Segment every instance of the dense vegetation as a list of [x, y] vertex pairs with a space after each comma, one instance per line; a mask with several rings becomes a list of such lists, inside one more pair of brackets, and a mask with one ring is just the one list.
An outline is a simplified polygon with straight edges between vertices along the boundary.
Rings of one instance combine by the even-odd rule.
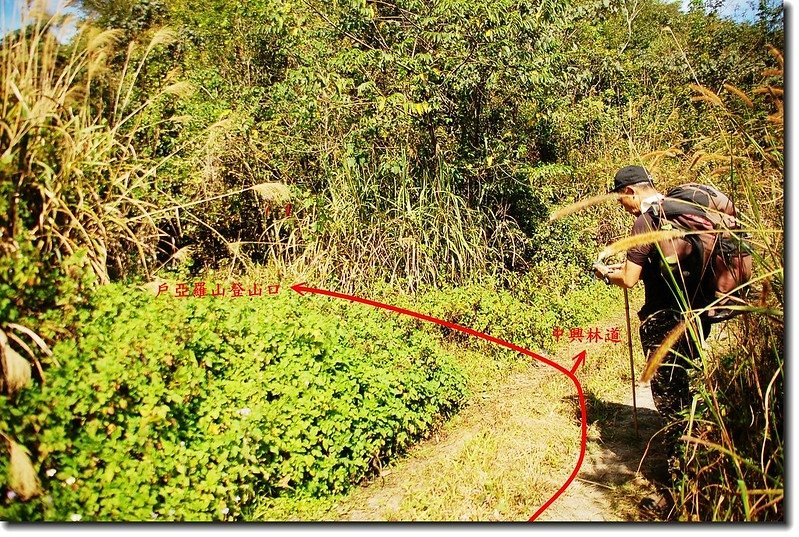
[[[64, 18], [34, 13], [1, 44], [2, 124], [0, 135], [0, 346], [3, 358], [0, 432], [11, 456], [0, 461], [9, 476], [2, 507], [3, 518], [148, 519], [152, 513], [169, 519], [246, 518], [248, 501], [289, 491], [316, 494], [344, 490], [463, 402], [469, 377], [436, 344], [444, 335], [354, 308], [316, 305], [282, 294], [255, 302], [155, 299], [124, 286], [133, 282], [256, 279], [286, 287], [298, 281], [410, 301], [436, 315], [533, 347], [545, 348], [553, 325], [581, 321], [607, 297], [589, 279], [589, 267], [601, 246], [623, 235], [629, 223], [611, 203], [549, 221], [552, 210], [605, 191], [614, 170], [627, 163], [646, 164], [662, 188], [691, 180], [714, 184], [732, 196], [744, 215], [756, 254], [754, 297], [739, 318], [738, 345], [704, 357], [682, 483], [676, 483], [680, 519], [781, 519], [783, 515], [783, 80], [781, 7], [762, 1], [755, 22], [731, 22], [698, 0], [683, 14], [678, 4], [649, 0], [351, 0], [347, 1], [83, 0], [86, 19], [68, 41], [56, 38]], [[247, 450], [227, 451], [231, 439], [247, 439]], [[355, 395], [369, 393], [372, 407], [353, 405]], [[187, 483], [196, 489], [191, 503], [181, 502]], [[314, 390], [296, 391], [307, 380]]]
[[343, 490], [386, 457], [397, 452], [429, 427], [435, 417], [453, 411], [464, 397], [464, 379], [430, 337], [406, 324], [390, 323], [371, 310], [342, 324], [340, 311], [325, 311], [291, 292], [263, 298], [180, 300], [114, 285], [101, 288], [72, 322], [78, 329], [74, 340], [62, 341], [52, 349], [61, 367], [41, 391], [27, 390], [13, 405], [4, 400], [2, 410], [16, 425], [16, 437], [38, 436], [37, 451], [46, 462], [44, 487], [52, 493], [51, 503], [13, 503], [9, 518], [66, 519], [76, 513], [88, 520], [213, 519], [242, 517], [257, 497], [275, 496], [282, 491], [296, 488], [312, 495]]

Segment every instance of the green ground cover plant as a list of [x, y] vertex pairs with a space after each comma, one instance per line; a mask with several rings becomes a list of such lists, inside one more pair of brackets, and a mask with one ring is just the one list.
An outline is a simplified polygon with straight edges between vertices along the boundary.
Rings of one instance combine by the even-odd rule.
[[425, 433], [434, 422], [456, 410], [465, 398], [464, 377], [430, 336], [413, 330], [409, 323], [388, 319], [380, 312], [363, 312], [350, 320], [339, 305], [315, 304], [288, 291], [268, 298], [215, 299], [177, 299], [113, 285], [98, 289], [89, 306], [75, 312], [76, 337], [58, 344], [52, 350], [61, 367], [49, 369], [46, 384], [35, 390], [25, 390], [14, 401], [2, 396], [3, 433], [29, 447], [45, 493], [30, 503], [4, 501], [2, 518], [9, 520], [152, 520], [232, 520], [244, 518], [254, 499], [289, 493], [315, 496], [342, 491]]
[[[41, 487], [40, 494], [27, 503], [6, 500], [2, 518], [20, 520], [246, 520], [256, 512], [262, 517], [306, 503], [311, 507], [345, 491], [392, 460], [467, 402], [470, 393], [483, 390], [514, 370], [530, 366], [528, 359], [477, 341], [464, 341], [429, 324], [322, 297], [301, 297], [286, 289], [273, 296], [231, 298], [156, 296], [137, 287], [111, 284], [89, 293], [85, 305], [48, 315], [39, 321], [48, 340], [58, 325], [75, 326], [75, 335], [53, 346], [53, 357], [59, 367], [49, 367], [44, 385], [0, 400], [2, 411], [10, 417], [0, 432], [27, 447]], [[542, 350], [551, 346], [551, 317], [541, 313], [554, 310], [554, 295], [543, 294], [530, 304], [486, 282], [469, 287], [427, 291], [417, 299], [395, 295], [393, 302]], [[585, 307], [559, 319], [578, 322], [597, 317], [597, 310]], [[576, 305], [587, 292], [579, 287], [570, 294]], [[595, 292], [592, 307], [609, 306], [614, 296], [597, 302]], [[565, 315], [569, 303], [567, 295], [560, 305]], [[390, 300], [389, 290], [382, 290], [383, 300]]]

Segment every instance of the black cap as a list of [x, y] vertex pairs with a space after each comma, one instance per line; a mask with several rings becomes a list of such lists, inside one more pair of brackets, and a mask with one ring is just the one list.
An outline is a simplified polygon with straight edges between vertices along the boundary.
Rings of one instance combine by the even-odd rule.
[[610, 192], [617, 192], [621, 189], [627, 186], [643, 183], [648, 183], [653, 186], [654, 186], [652, 179], [644, 168], [640, 166], [627, 166], [619, 169], [614, 178], [614, 184]]

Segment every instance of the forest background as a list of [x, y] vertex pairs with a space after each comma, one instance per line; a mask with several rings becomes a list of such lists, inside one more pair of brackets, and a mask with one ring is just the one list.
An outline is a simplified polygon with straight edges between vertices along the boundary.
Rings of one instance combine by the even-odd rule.
[[[344, 492], [391, 460], [468, 402], [476, 387], [494, 377], [452, 355], [451, 345], [470, 346], [455, 334], [330, 303], [310, 304], [287, 290], [298, 282], [398, 303], [544, 352], [553, 349], [552, 328], [590, 323], [617, 306], [618, 298], [591, 278], [590, 267], [601, 247], [625, 236], [630, 223], [613, 203], [599, 204], [551, 221], [555, 210], [606, 192], [616, 168], [631, 163], [646, 165], [662, 189], [691, 180], [713, 185], [730, 194], [741, 211], [756, 256], [751, 298], [736, 321], [736, 344], [704, 363], [691, 416], [693, 442], [684, 455], [692, 470], [674, 489], [680, 501], [675, 517], [688, 520], [778, 520], [783, 518], [784, 149], [782, 5], [762, 1], [749, 19], [737, 22], [717, 16], [723, 2], [662, 3], [656, 0], [449, 0], [301, 1], [85, 0], [78, 5], [87, 16], [66, 38], [58, 30], [69, 21], [35, 2], [24, 23], [2, 40], [3, 119], [0, 143], [0, 345], [3, 351], [0, 432], [7, 446], [2, 519], [20, 520], [247, 520], [263, 518], [275, 505]], [[262, 299], [193, 300], [203, 288], [262, 292]], [[510, 366], [500, 355], [486, 359], [496, 371]]]

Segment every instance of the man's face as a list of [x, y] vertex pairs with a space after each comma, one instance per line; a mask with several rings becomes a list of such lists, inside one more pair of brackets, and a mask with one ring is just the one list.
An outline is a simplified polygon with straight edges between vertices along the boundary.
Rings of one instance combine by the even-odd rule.
[[620, 191], [619, 201], [627, 213], [636, 216], [640, 215], [640, 204], [637, 196], [632, 188], [627, 187]]

